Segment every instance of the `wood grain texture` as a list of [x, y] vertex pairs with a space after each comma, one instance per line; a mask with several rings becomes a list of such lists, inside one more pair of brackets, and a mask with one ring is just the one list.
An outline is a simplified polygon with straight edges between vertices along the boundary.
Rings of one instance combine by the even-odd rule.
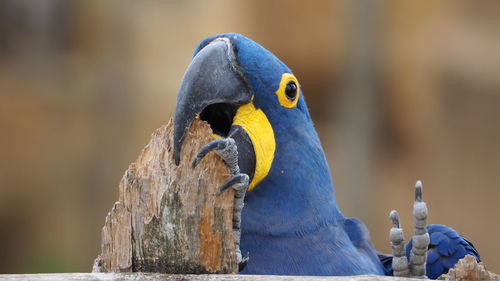
[[218, 188], [229, 176], [228, 170], [219, 157], [213, 153], [207, 155], [195, 169], [191, 169], [191, 161], [201, 147], [214, 139], [209, 125], [203, 121], [195, 120], [185, 140], [181, 155], [182, 159], [180, 166], [175, 166], [172, 155], [173, 147], [172, 137], [173, 125], [172, 121], [154, 132], [149, 143], [142, 151], [136, 161], [129, 166], [119, 185], [119, 199], [113, 206], [106, 218], [102, 233], [101, 253], [94, 264], [93, 272], [132, 272], [189, 273], [237, 273], [237, 267], [232, 229], [233, 190], [228, 190], [219, 196]]

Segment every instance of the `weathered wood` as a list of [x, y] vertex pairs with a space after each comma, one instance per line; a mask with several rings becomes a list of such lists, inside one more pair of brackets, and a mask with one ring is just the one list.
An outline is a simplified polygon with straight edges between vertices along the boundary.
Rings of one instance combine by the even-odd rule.
[[215, 274], [209, 275], [173, 275], [149, 273], [64, 273], [60, 274], [30, 274], [8, 275], [0, 275], [0, 281], [6, 280], [17, 281], [57, 281], [61, 280], [78, 281], [113, 281], [117, 280], [130, 281], [151, 281], [155, 280], [160, 281], [280, 281], [284, 280], [297, 281], [368, 281], [420, 281], [423, 279], [416, 279], [397, 277], [377, 276], [371, 275], [349, 276], [287, 276], [265, 275], [219, 275]]
[[448, 273], [441, 276], [437, 279], [443, 280], [454, 281], [500, 281], [500, 276], [488, 271], [482, 262], [478, 263], [474, 257], [470, 255], [466, 255], [465, 257], [455, 264], [454, 268], [450, 269]]
[[[206, 156], [195, 170], [191, 168], [191, 161], [201, 147], [214, 139], [209, 125], [203, 121], [195, 120], [185, 140], [181, 156], [183, 160], [179, 166], [174, 165], [172, 154], [172, 121], [154, 132], [149, 143], [141, 152], [136, 162], [131, 164], [119, 184], [119, 199], [108, 214], [102, 232], [102, 251], [94, 265], [93, 272], [127, 272], [194, 273], [237, 273], [237, 266], [232, 228], [233, 189], [218, 195], [218, 188], [229, 176], [228, 170], [218, 156], [212, 153]], [[90, 277], [97, 276], [126, 276], [124, 275], [84, 275]]]
[[[370, 275], [348, 276], [288, 276], [266, 275], [243, 275], [227, 274], [227, 275], [213, 274], [208, 275], [178, 274], [142, 273], [143, 272], [123, 273], [72, 273], [50, 274], [22, 274], [0, 275], [0, 281], [6, 280], [19, 281], [46, 281], [50, 280], [57, 281], [62, 280], [77, 281], [113, 281], [117, 280], [130, 281], [150, 281], [154, 280], [163, 281], [200, 281], [204, 280], [213, 281], [279, 281], [283, 280], [298, 281], [366, 281], [370, 280], [377, 281], [421, 281], [422, 279]], [[487, 271], [482, 263], [477, 263], [472, 256], [467, 256], [456, 264], [455, 268], [450, 270], [448, 274], [438, 278], [453, 281], [474, 281], [483, 280], [500, 281], [500, 276]]]

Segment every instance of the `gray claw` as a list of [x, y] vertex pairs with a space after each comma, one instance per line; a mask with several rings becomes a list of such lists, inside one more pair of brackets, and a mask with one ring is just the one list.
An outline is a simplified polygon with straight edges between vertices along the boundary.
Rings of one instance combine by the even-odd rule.
[[246, 266], [250, 258], [249, 257], [249, 252], [247, 252], [245, 256], [241, 258], [241, 260], [238, 265], [239, 265], [239, 271], [241, 272]]
[[423, 200], [422, 190], [423, 186], [421, 181], [419, 179], [416, 183], [415, 188], [415, 201], [418, 202], [422, 202]]
[[226, 141], [224, 140], [216, 140], [207, 144], [200, 149], [197, 154], [193, 160], [192, 164], [192, 168], [195, 168], [199, 163], [210, 151], [215, 150], [219, 150], [223, 149], [226, 145]]
[[392, 221], [393, 225], [393, 228], [400, 228], [400, 220], [398, 212], [396, 210], [392, 210], [389, 215], [389, 217]]
[[241, 173], [233, 176], [229, 179], [219, 188], [219, 192], [222, 193], [231, 186], [235, 191], [240, 191], [246, 189], [249, 183], [249, 176], [245, 174]]
[[207, 144], [201, 148], [194, 159], [193, 158], [192, 167], [195, 168], [198, 164], [209, 152], [213, 151], [221, 157], [228, 167], [232, 175], [239, 174], [238, 157], [237, 147], [234, 139], [230, 138], [215, 140]]

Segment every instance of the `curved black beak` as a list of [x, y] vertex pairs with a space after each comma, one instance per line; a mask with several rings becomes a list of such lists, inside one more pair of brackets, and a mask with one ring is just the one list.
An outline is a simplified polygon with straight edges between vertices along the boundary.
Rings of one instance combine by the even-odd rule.
[[[230, 40], [226, 38], [218, 38], [213, 41], [200, 50], [195, 56], [185, 72], [178, 95], [175, 114], [174, 127], [174, 149], [173, 153], [175, 162], [178, 166], [180, 162], [180, 154], [183, 141], [188, 130], [196, 116], [205, 115], [212, 119], [217, 119], [221, 117], [231, 120], [225, 120], [231, 127], [232, 119], [236, 107], [242, 104], [248, 103], [252, 100], [252, 96], [244, 80], [237, 70], [237, 65]], [[213, 129], [218, 120], [209, 121]], [[213, 105], [220, 105], [219, 107]]]

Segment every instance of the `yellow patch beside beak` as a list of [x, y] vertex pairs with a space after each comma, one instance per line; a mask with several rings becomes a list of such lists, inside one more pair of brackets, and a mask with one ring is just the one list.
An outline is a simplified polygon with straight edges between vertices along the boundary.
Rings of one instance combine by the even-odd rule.
[[256, 109], [252, 102], [239, 107], [233, 120], [233, 125], [237, 125], [243, 128], [248, 135], [252, 143], [255, 153], [256, 159], [254, 176], [247, 190], [252, 190], [258, 183], [268, 175], [273, 161], [276, 146], [274, 132], [270, 123], [263, 111], [259, 109]]

